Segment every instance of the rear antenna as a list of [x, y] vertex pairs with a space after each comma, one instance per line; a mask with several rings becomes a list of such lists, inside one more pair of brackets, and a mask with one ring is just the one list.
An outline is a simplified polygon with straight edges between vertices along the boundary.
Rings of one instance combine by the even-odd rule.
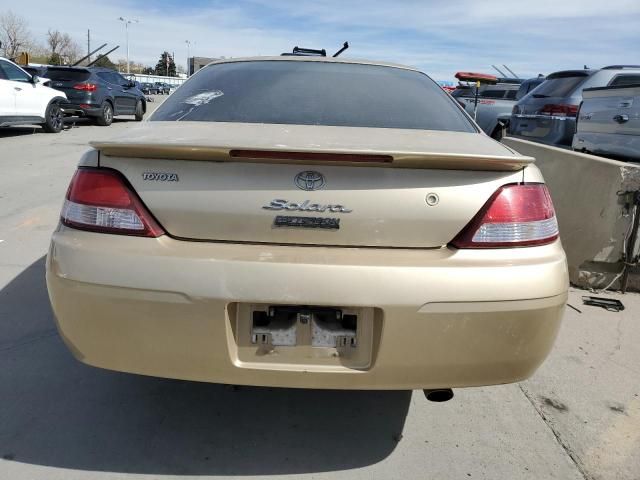
[[348, 42], [344, 42], [344, 43], [341, 49], [338, 50], [333, 56], [333, 57], [337, 57], [343, 52], [347, 49], [349, 48], [349, 46]]

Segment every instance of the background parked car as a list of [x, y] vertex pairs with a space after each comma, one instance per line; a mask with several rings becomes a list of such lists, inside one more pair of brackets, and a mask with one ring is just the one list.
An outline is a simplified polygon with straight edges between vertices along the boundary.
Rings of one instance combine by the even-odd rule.
[[163, 95], [166, 94], [168, 95], [170, 92], [170, 85], [166, 83], [162, 82], [155, 82], [154, 84], [158, 90], [158, 93]]
[[536, 77], [528, 79], [523, 82], [520, 85], [515, 97], [515, 102], [513, 102], [509, 105], [509, 110], [501, 108], [497, 112], [497, 124], [493, 131], [492, 137], [496, 139], [500, 139], [509, 126], [511, 116], [514, 104], [545, 81], [545, 76], [541, 74]]
[[509, 133], [544, 143], [571, 146], [575, 131], [576, 118], [584, 89], [593, 87], [616, 86], [640, 82], [640, 66], [628, 66], [614, 65], [598, 70], [569, 70], [552, 73], [542, 84], [525, 96], [514, 106], [510, 122]]
[[[518, 79], [498, 79], [498, 83], [494, 85], [481, 85], [478, 95], [478, 102], [476, 114], [476, 122], [484, 132], [496, 139], [501, 138], [503, 127], [502, 119], [510, 117], [512, 110], [517, 98], [518, 93], [523, 90], [522, 86], [526, 84], [525, 89], [531, 88], [531, 81], [527, 80], [523, 81]], [[457, 88], [453, 95], [472, 117], [476, 102], [475, 95], [476, 86], [462, 86], [459, 91]]]
[[585, 89], [583, 93], [583, 100], [578, 113], [577, 130], [573, 140], [573, 149], [605, 156], [612, 156], [636, 161], [640, 161], [640, 79], [636, 85], [617, 86]]
[[137, 121], [141, 121], [146, 111], [146, 100], [142, 92], [136, 88], [135, 84], [113, 70], [97, 67], [48, 67], [47, 74], [53, 88], [65, 92], [69, 102], [62, 104], [65, 114], [93, 118], [98, 125], [107, 126], [112, 123], [114, 116], [125, 115], [134, 115]]
[[65, 94], [48, 87], [41, 82], [38, 76], [32, 76], [17, 65], [7, 59], [0, 57], [0, 127], [15, 125], [41, 125], [47, 133], [59, 133], [63, 127], [64, 115], [60, 105], [67, 100]]
[[153, 83], [148, 82], [145, 82], [141, 83], [141, 91], [145, 94], [149, 95], [158, 94], [159, 91], [157, 86]]

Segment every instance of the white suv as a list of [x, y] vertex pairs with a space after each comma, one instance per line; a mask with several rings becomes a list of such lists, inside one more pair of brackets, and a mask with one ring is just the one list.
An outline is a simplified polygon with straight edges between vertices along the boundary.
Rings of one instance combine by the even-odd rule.
[[59, 103], [67, 100], [64, 93], [45, 86], [37, 76], [32, 76], [12, 62], [0, 56], [0, 127], [15, 125], [26, 125], [37, 124], [42, 126], [46, 132], [57, 133], [62, 130], [64, 115]]

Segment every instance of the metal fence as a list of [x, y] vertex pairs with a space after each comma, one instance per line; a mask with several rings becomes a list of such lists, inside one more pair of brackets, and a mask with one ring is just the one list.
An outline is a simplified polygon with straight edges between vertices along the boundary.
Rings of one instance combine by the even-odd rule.
[[187, 80], [186, 78], [174, 77], [156, 75], [138, 74], [131, 74], [127, 76], [137, 81], [143, 83], [148, 83], [161, 82], [173, 85], [179, 86]]

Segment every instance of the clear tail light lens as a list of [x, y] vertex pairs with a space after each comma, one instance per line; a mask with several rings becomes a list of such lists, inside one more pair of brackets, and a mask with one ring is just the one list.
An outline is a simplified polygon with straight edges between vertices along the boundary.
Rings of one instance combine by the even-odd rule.
[[149, 237], [157, 237], [165, 233], [161, 226], [157, 223], [136, 194], [121, 175], [113, 170], [82, 168], [76, 171], [69, 187], [61, 215], [61, 220], [63, 224], [73, 228], [98, 232]]
[[544, 184], [516, 184], [502, 186], [487, 202], [474, 218], [456, 237], [450, 244], [457, 248], [484, 248], [517, 247], [541, 245], [551, 243], [559, 237], [558, 226], [550, 194]]

